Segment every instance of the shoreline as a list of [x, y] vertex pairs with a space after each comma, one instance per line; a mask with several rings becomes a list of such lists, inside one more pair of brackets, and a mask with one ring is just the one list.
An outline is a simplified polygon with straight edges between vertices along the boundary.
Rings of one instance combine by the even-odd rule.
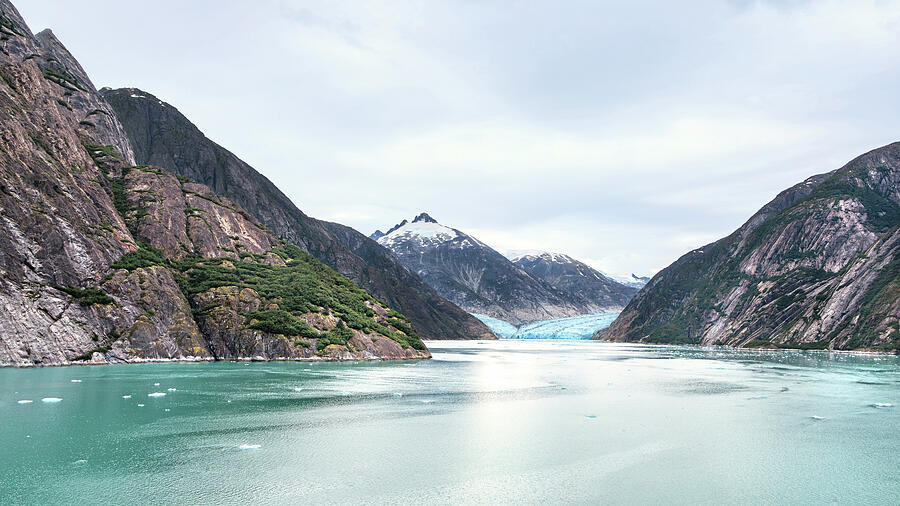
[[255, 362], [259, 363], [278, 362], [319, 363], [352, 362], [380, 362], [397, 361], [430, 360], [431, 356], [426, 357], [390, 358], [351, 358], [353, 359], [312, 357], [300, 358], [288, 358], [282, 357], [270, 359], [255, 357], [242, 357], [230, 359], [198, 358], [160, 358], [110, 362], [101, 362], [81, 361], [53, 364], [32, 364], [28, 365], [0, 364], [0, 369], [31, 369], [61, 367], [80, 367], [126, 365], [158, 364], [163, 363], [214, 363], [219, 362], [246, 363]]

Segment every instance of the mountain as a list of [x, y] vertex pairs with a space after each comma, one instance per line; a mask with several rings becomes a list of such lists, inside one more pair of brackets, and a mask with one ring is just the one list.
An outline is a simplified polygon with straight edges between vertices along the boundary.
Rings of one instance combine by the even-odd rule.
[[606, 276], [589, 266], [567, 255], [554, 253], [537, 253], [518, 256], [512, 259], [513, 263], [532, 276], [545, 281], [559, 290], [575, 296], [580, 296], [586, 298], [603, 309], [622, 309], [637, 292], [638, 288], [622, 284]]
[[0, 0], [0, 309], [0, 366], [58, 365], [80, 362], [125, 362], [168, 359], [195, 360], [242, 358], [322, 358], [331, 359], [424, 358], [430, 355], [405, 317], [303, 251], [285, 244], [238, 205], [215, 195], [209, 188], [153, 166], [135, 166], [133, 150], [115, 114], [75, 60], [48, 30], [34, 36], [14, 7], [6, 0]]
[[476, 239], [460, 231], [440, 224], [425, 212], [410, 221], [405, 220], [384, 233], [377, 232], [371, 236], [377, 238], [378, 243], [387, 248], [408, 268], [419, 275], [440, 294], [469, 312], [500, 319], [516, 325], [534, 321], [596, 312], [599, 306], [583, 297], [558, 290], [548, 283], [527, 273], [502, 255]]
[[162, 166], [181, 176], [206, 184], [216, 193], [240, 205], [281, 238], [303, 249], [398, 310], [409, 316], [416, 331], [425, 339], [491, 339], [496, 338], [484, 324], [441, 296], [414, 273], [403, 267], [391, 253], [372, 240], [349, 227], [312, 218], [304, 214], [268, 179], [233, 154], [209, 139], [177, 109], [149, 93], [134, 88], [116, 89], [105, 88], [100, 92], [112, 106], [118, 119], [123, 125], [134, 152], [136, 163]]
[[633, 273], [628, 277], [618, 278], [611, 278], [623, 285], [639, 289], [644, 287], [650, 281], [651, 277], [639, 276]]
[[900, 143], [893, 143], [860, 156], [838, 170], [810, 178], [778, 195], [731, 235], [687, 254], [652, 278], [649, 284], [635, 297], [609, 329], [594, 337], [618, 341], [791, 348], [900, 350]]

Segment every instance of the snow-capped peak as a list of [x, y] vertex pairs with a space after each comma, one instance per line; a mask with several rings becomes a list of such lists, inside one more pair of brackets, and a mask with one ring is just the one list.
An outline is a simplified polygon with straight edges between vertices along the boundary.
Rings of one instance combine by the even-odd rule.
[[509, 260], [515, 263], [521, 260], [536, 260], [541, 259], [556, 263], [573, 263], [576, 261], [571, 257], [565, 254], [534, 250], [517, 250], [513, 251], [508, 251], [506, 255]]
[[404, 220], [384, 234], [376, 239], [382, 245], [389, 247], [398, 242], [410, 240], [415, 240], [421, 243], [426, 244], [433, 245], [451, 240], [457, 238], [460, 234], [454, 229], [441, 225], [426, 213], [421, 213], [410, 222]]

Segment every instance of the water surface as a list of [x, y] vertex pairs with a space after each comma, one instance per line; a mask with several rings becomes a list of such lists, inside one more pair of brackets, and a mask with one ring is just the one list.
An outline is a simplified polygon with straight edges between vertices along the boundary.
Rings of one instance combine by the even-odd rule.
[[523, 503], [810, 504], [833, 503], [896, 504], [900, 487], [900, 402], [900, 362], [897, 358], [790, 352], [757, 352], [610, 344], [593, 342], [502, 341], [429, 343], [435, 358], [429, 361], [366, 363], [231, 363], [163, 364], [0, 370], [0, 504], [243, 503]]

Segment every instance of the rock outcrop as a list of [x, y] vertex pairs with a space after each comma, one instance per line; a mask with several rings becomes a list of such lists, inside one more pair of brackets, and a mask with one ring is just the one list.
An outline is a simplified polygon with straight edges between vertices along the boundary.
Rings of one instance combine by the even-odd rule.
[[659, 274], [636, 296], [610, 328], [594, 337], [618, 341], [841, 350], [863, 349], [889, 351], [900, 349], [900, 142], [864, 154], [836, 171], [812, 177], [780, 194], [730, 236], [686, 254]]
[[209, 139], [174, 107], [149, 93], [133, 88], [100, 90], [113, 107], [133, 146], [137, 162], [165, 167], [180, 175], [207, 185], [217, 194], [236, 202], [283, 239], [303, 249], [410, 317], [415, 329], [426, 339], [491, 339], [496, 337], [482, 323], [440, 295], [417, 275], [407, 269], [387, 250], [350, 227], [315, 219], [305, 215], [268, 179], [233, 154]]
[[217, 196], [208, 188], [152, 166], [134, 166], [133, 151], [120, 123], [74, 59], [49, 31], [34, 36], [9, 1], [0, 0], [0, 366], [17, 366], [167, 360], [334, 358], [341, 359], [419, 358], [430, 356], [405, 318], [307, 254], [285, 244], [238, 205]]

